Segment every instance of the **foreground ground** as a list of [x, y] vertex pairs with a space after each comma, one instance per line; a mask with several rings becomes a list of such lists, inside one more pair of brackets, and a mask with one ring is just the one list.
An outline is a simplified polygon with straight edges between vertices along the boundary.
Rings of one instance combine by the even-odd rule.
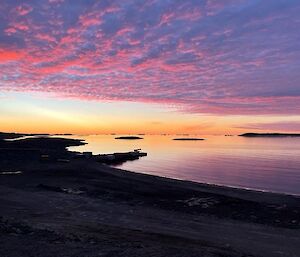
[[179, 181], [128, 172], [102, 165], [91, 160], [82, 160], [72, 159], [69, 163], [43, 162], [34, 159], [28, 160], [20, 158], [15, 161], [8, 158], [0, 159], [0, 171], [21, 171], [21, 173], [0, 175], [0, 257], [48, 257], [149, 256], [195, 256], [210, 257], [273, 256], [300, 257], [300, 199], [296, 197], [226, 188]]

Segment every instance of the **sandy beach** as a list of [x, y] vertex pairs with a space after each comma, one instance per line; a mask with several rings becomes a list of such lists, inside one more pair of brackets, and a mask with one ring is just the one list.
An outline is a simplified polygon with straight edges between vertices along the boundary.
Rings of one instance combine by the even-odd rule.
[[194, 183], [130, 172], [110, 167], [92, 160], [71, 158], [71, 154], [64, 149], [67, 141], [51, 143], [46, 139], [42, 139], [43, 143], [22, 143], [32, 151], [33, 144], [36, 151], [50, 147], [54, 152], [62, 154], [64, 158], [68, 157], [71, 161], [64, 163], [54, 161], [44, 162], [39, 159], [22, 158], [22, 154], [3, 155], [4, 145], [3, 141], [1, 147], [0, 202], [0, 257], [37, 257], [68, 256], [85, 257], [108, 256], [193, 256], [221, 257], [230, 256], [298, 257], [300, 252], [300, 198], [296, 196], [253, 191]]

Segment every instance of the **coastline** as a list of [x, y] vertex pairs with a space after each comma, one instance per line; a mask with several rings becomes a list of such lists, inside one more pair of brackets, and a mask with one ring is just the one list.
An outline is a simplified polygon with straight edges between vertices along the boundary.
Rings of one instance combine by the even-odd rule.
[[147, 173], [128, 170], [121, 168], [118, 167], [118, 165], [111, 165], [111, 167], [117, 170], [120, 170], [124, 172], [128, 172], [133, 173], [139, 175], [143, 175], [156, 177], [161, 179], [165, 179], [173, 181], [174, 183], [179, 182], [189, 183], [201, 186], [203, 190], [208, 189], [214, 192], [214, 188], [215, 190], [225, 194], [229, 193], [234, 194], [234, 192], [241, 195], [245, 194], [250, 193], [253, 195], [262, 196], [266, 196], [270, 195], [270, 197], [277, 195], [279, 197], [283, 197], [283, 196], [295, 198], [299, 198], [300, 200], [300, 194], [298, 194], [287, 192], [277, 191], [267, 190], [255, 188], [245, 187], [232, 185], [220, 184], [213, 183], [199, 182], [191, 180], [172, 177], [163, 176], [155, 175]]
[[[1, 169], [20, 170], [22, 174], [0, 176], [0, 256], [41, 256], [45, 257], [60, 256], [149, 256], [238, 256], [279, 256], [296, 256], [300, 249], [300, 219], [300, 198], [296, 196], [234, 188], [173, 179], [122, 170], [98, 163], [92, 160], [80, 159], [72, 159], [67, 163], [60, 163], [56, 161], [42, 162], [38, 159], [15, 161], [10, 162], [1, 159]], [[49, 250], [46, 254], [44, 250], [46, 246]], [[63, 155], [70, 153], [61, 150]], [[254, 241], [256, 248], [251, 247]]]

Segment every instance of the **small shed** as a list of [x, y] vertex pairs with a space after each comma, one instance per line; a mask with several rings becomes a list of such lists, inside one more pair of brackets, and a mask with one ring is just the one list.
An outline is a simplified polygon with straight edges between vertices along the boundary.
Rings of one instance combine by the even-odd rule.
[[91, 158], [93, 154], [91, 153], [93, 152], [83, 152], [83, 156], [87, 158]]

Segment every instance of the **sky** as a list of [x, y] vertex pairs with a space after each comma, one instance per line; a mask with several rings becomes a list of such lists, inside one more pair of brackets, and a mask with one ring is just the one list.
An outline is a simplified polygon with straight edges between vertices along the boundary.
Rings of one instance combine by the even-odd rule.
[[300, 0], [97, 0], [0, 0], [0, 131], [62, 133], [155, 133], [224, 134], [258, 131], [300, 132]]

